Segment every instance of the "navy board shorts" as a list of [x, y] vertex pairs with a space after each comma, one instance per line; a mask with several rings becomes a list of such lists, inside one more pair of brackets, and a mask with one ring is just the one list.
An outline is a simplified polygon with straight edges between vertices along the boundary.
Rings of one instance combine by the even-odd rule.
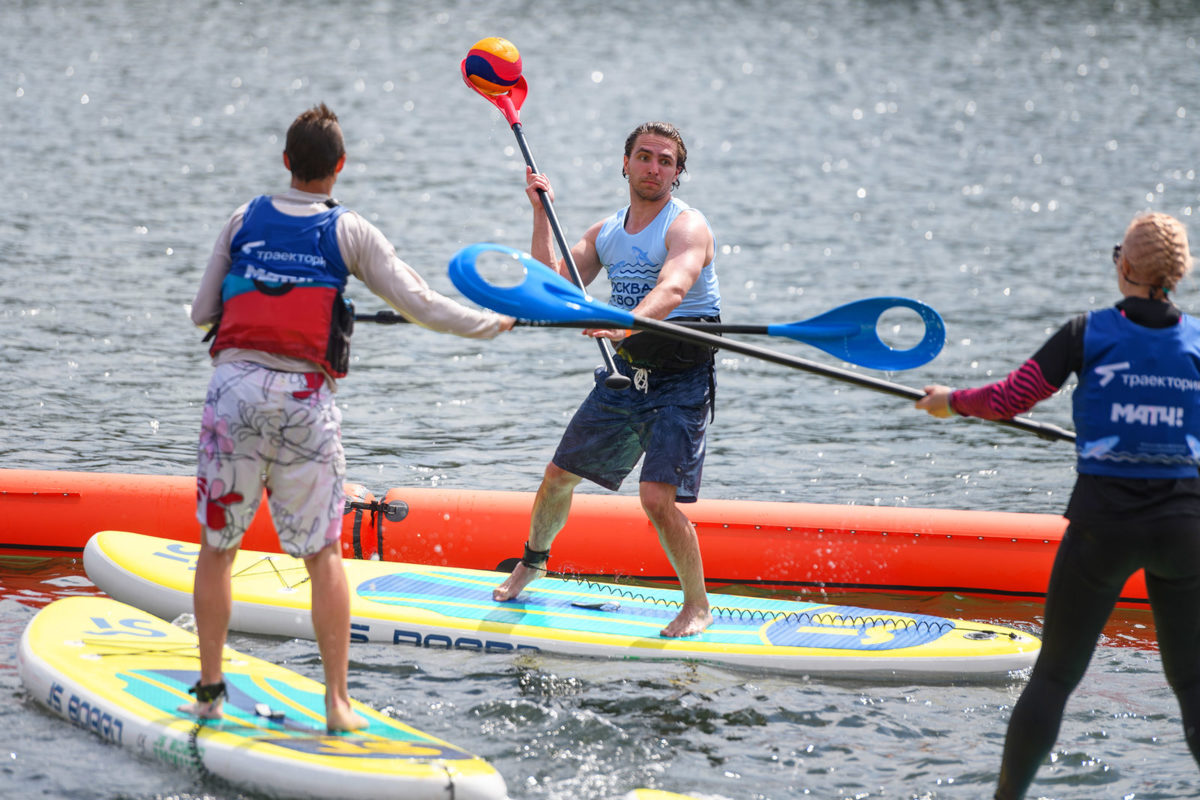
[[[560, 468], [615, 492], [644, 454], [640, 481], [662, 483], [677, 486], [676, 502], [695, 502], [698, 496], [705, 453], [705, 439], [715, 382], [712, 365], [702, 364], [680, 372], [649, 372], [647, 390], [643, 392], [633, 386], [620, 390], [608, 388], [604, 382], [607, 374], [602, 367], [596, 370], [594, 387], [568, 425], [551, 461]], [[633, 379], [635, 370], [618, 356], [615, 361], [621, 373]]]

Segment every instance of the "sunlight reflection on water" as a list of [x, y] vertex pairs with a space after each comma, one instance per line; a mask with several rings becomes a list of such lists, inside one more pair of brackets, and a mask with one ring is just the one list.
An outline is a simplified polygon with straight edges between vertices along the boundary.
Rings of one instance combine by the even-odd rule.
[[[1152, 207], [1190, 221], [1198, 202], [1195, 98], [1200, 92], [1195, 4], [914, 2], [780, 5], [754, 0], [671, 5], [528, 3], [519, 8], [381, 3], [212, 4], [205, 10], [132, 1], [51, 6], [17, 2], [0, 8], [6, 71], [0, 94], [11, 202], [0, 208], [0, 322], [5, 334], [0, 454], [6, 467], [190, 474], [209, 359], [184, 310], [226, 215], [255, 193], [284, 187], [281, 133], [300, 108], [325, 100], [342, 116], [350, 156], [337, 196], [379, 226], [437, 290], [456, 296], [444, 266], [458, 248], [481, 240], [528, 247], [529, 206], [522, 192], [524, 163], [504, 119], [461, 85], [457, 62], [475, 39], [502, 34], [520, 46], [530, 90], [521, 118], [538, 166], [554, 179], [557, 212], [571, 240], [625, 200], [618, 155], [627, 131], [648, 118], [675, 121], [689, 144], [688, 172], [678, 195], [707, 214], [717, 235], [726, 322], [766, 323], [806, 319], [847, 301], [883, 294], [914, 297], [938, 309], [947, 324], [946, 348], [931, 365], [885, 377], [907, 385], [980, 383], [1006, 375], [1072, 315], [1115, 300], [1109, 251], [1135, 211]], [[494, 760], [516, 798], [602, 798], [642, 785], [744, 798], [904, 796], [969, 799], [991, 793], [1008, 711], [1021, 685], [929, 687], [763, 679], [694, 666], [501, 658], [372, 647], [354, 651], [354, 694]], [[978, 421], [933, 422], [896, 398], [736, 355], [722, 355], [703, 496], [1059, 513], [1073, 481], [1070, 447]], [[520, 329], [489, 343], [462, 340], [405, 326], [359, 327], [352, 371], [340, 390], [350, 477], [380, 495], [392, 486], [532, 490], [599, 358], [594, 345], [573, 331]], [[1110, 646], [1140, 637], [1138, 617], [1111, 626], [1036, 791], [1060, 798], [1188, 793], [1195, 777], [1153, 649]], [[182, 773], [125, 756], [17, 701], [2, 705], [10, 763], [0, 780], [62, 796], [235, 796]], [[237, 637], [233, 644], [315, 676], [320, 667], [311, 643]], [[11, 665], [29, 607], [4, 599], [5, 695], [21, 697]], [[1036, 610], [977, 605], [946, 597], [930, 599], [932, 610], [1036, 622]], [[1033, 418], [1070, 427], [1069, 395], [1046, 402]], [[797, 342], [773, 339], [763, 345], [829, 364], [833, 360]], [[383, 308], [360, 284], [350, 289], [361, 311]], [[1185, 310], [1195, 306], [1190, 280], [1178, 295]]]

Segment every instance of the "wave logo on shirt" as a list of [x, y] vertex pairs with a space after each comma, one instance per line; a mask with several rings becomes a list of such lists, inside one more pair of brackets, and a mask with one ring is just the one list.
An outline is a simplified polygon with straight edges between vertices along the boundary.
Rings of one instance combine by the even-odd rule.
[[1120, 437], [1114, 435], [1095, 440], [1084, 442], [1079, 448], [1079, 453], [1082, 458], [1100, 458], [1111, 451], [1118, 443]]
[[651, 260], [647, 251], [634, 247], [633, 252], [636, 260], [629, 262], [617, 262], [609, 267], [609, 277], [611, 285], [610, 304], [619, 308], [630, 309], [636, 307], [643, 297], [652, 290], [658, 279], [659, 267]]

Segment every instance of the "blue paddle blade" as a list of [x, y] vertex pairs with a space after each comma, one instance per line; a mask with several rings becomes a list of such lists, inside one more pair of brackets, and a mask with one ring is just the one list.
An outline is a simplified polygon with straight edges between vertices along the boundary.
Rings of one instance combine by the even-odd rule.
[[[848, 303], [805, 321], [767, 326], [768, 335], [782, 336], [804, 342], [849, 362], [870, 368], [888, 371], [911, 369], [927, 363], [939, 354], [945, 342], [944, 323], [939, 314], [928, 305], [904, 297], [876, 297]], [[917, 312], [924, 325], [924, 337], [914, 347], [902, 350], [896, 349], [883, 342], [878, 334], [878, 322], [883, 313], [894, 308], [907, 308]]]
[[[633, 314], [593, 300], [568, 280], [527, 253], [500, 244], [478, 243], [461, 249], [449, 263], [449, 276], [454, 285], [465, 296], [482, 306], [512, 317], [538, 322], [556, 323], [593, 321], [617, 328], [632, 328], [635, 320]], [[476, 264], [479, 255], [488, 252], [496, 252], [516, 260], [524, 269], [526, 278], [517, 286], [503, 287], [489, 283], [479, 274]]]

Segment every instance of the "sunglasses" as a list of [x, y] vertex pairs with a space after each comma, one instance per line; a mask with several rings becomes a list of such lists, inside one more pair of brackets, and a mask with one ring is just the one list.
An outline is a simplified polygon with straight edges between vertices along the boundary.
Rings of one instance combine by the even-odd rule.
[[[1134, 286], [1155, 286], [1152, 284], [1136, 281], [1129, 276], [1128, 272], [1123, 271], [1122, 276], [1126, 282]], [[1121, 256], [1122, 248], [1121, 244], [1113, 247], [1112, 254], [1113, 263], [1118, 264]], [[1159, 286], [1154, 288], [1162, 293], [1164, 297], [1167, 295], [1167, 290], [1163, 287]]]

